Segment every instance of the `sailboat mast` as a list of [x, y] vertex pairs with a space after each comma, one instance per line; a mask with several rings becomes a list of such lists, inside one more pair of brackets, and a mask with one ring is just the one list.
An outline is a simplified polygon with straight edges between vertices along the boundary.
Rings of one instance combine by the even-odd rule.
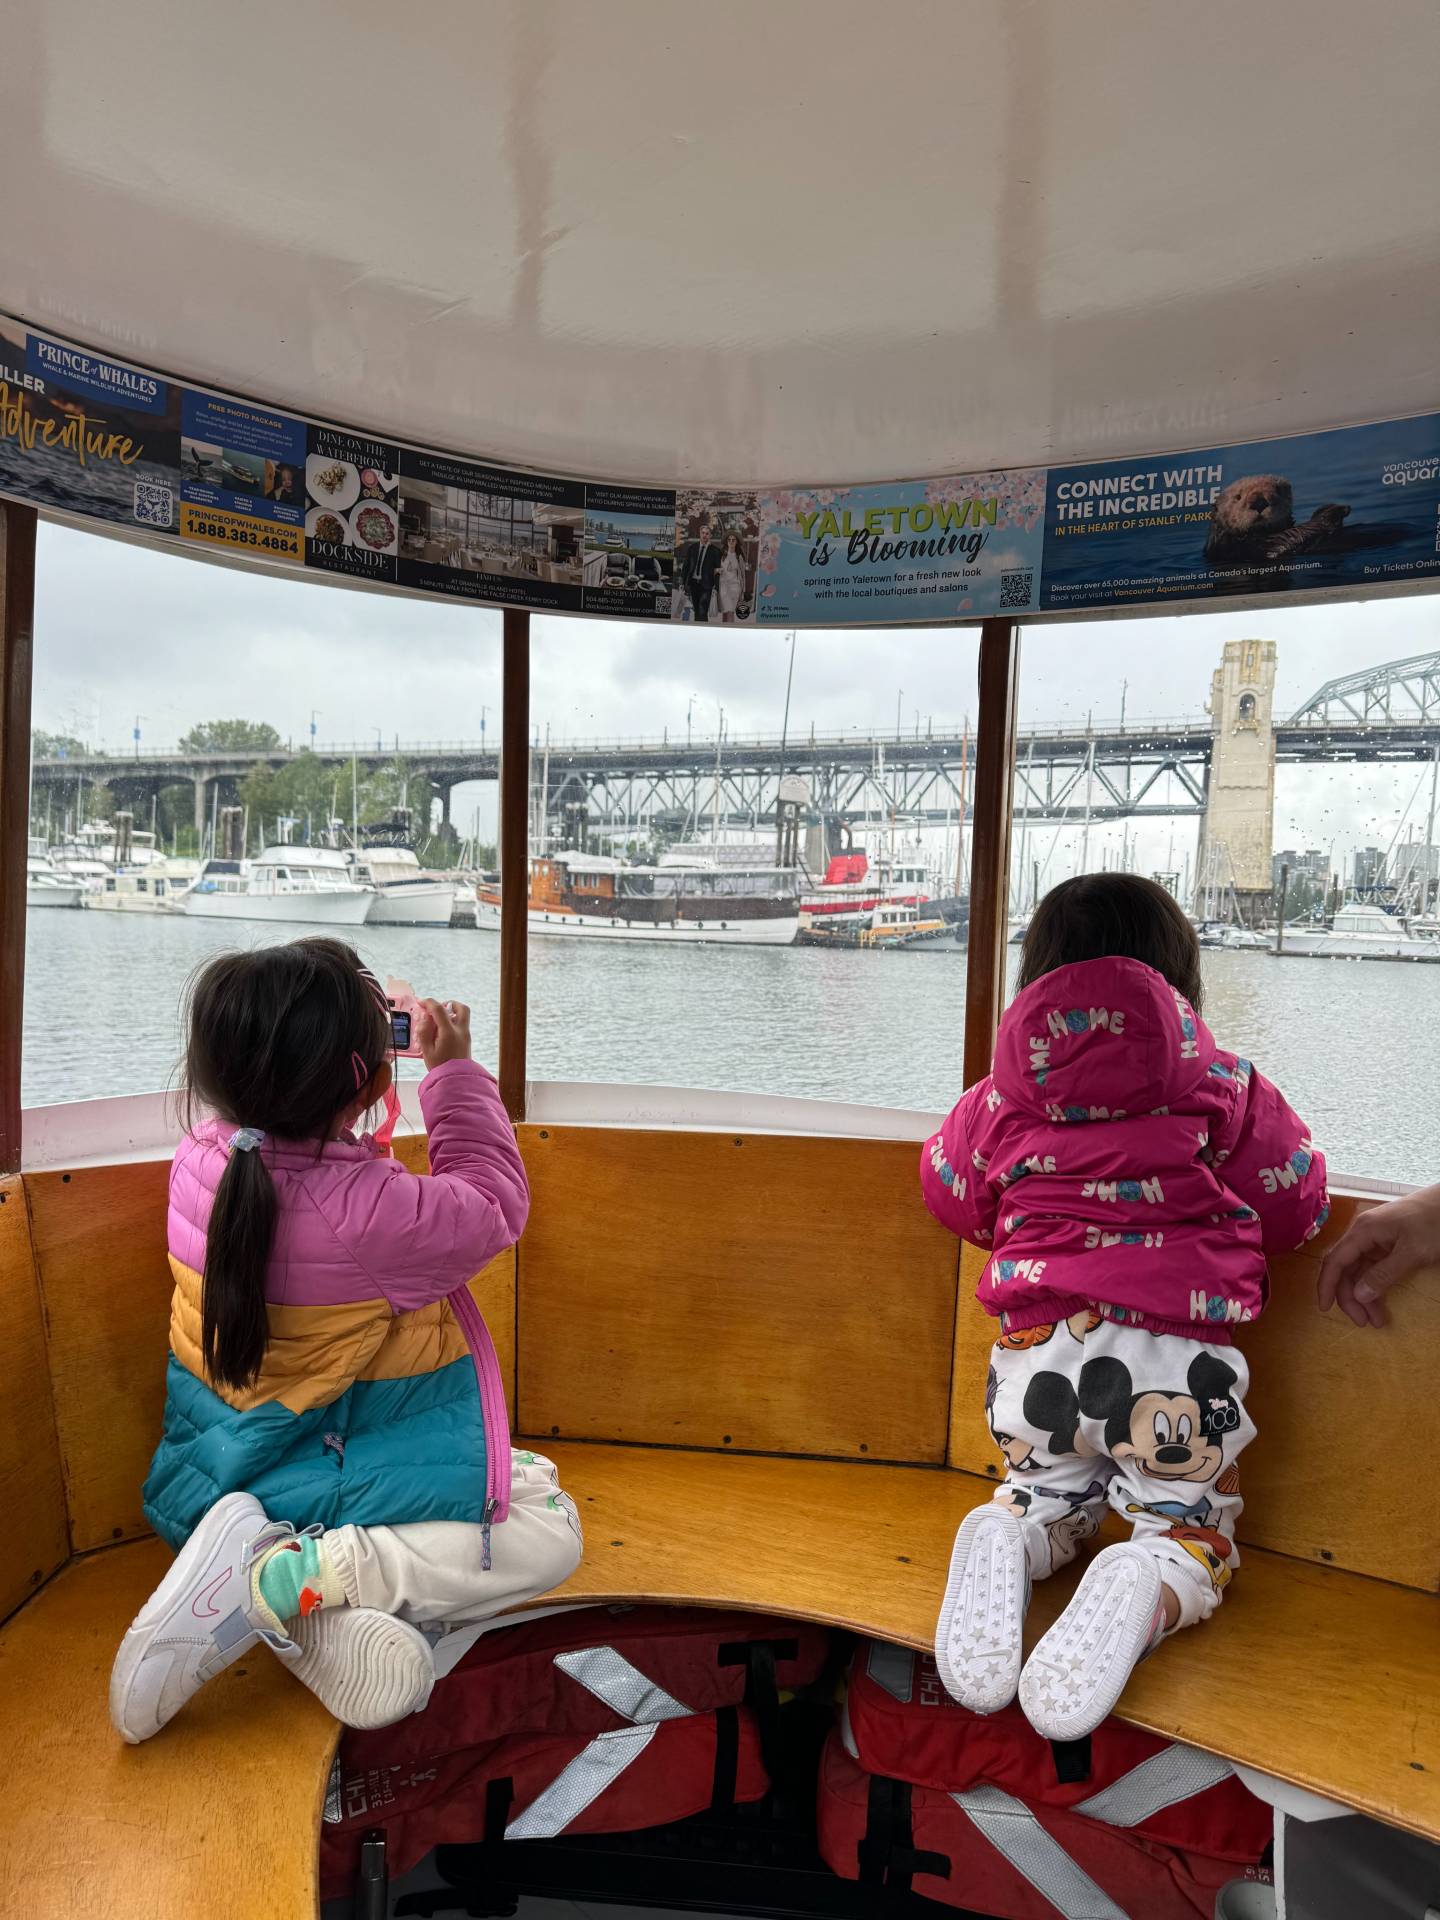
[[963, 725], [957, 824], [954, 893], [957, 898], [962, 895], [964, 861], [966, 800], [968, 777], [968, 714]]

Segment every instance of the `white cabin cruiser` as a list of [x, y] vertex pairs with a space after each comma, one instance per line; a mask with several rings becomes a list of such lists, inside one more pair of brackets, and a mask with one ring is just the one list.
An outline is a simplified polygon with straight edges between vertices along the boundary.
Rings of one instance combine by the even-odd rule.
[[181, 900], [182, 910], [193, 917], [353, 926], [363, 925], [375, 897], [374, 889], [353, 879], [343, 854], [324, 849], [283, 845], [266, 848], [254, 862], [211, 858]]
[[26, 910], [53, 908], [78, 908], [82, 903], [83, 888], [79, 882], [60, 873], [46, 856], [31, 854], [27, 856], [26, 887]]
[[1403, 917], [1387, 913], [1377, 906], [1351, 902], [1337, 909], [1330, 927], [1301, 931], [1287, 928], [1277, 951], [1283, 956], [1440, 962], [1440, 942], [1412, 931]]
[[449, 926], [454, 909], [456, 893], [454, 876], [423, 868], [413, 850], [406, 846], [375, 846], [347, 855], [353, 879], [374, 889], [366, 924]]

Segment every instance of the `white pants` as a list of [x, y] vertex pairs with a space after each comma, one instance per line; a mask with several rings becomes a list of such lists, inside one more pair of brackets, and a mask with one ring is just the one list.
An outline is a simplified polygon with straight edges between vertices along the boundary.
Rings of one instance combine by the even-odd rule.
[[1189, 1625], [1212, 1614], [1239, 1561], [1233, 1533], [1240, 1510], [1238, 1456], [1256, 1432], [1243, 1403], [1249, 1385], [1247, 1364], [1237, 1349], [1126, 1327], [1080, 1312], [1067, 1321], [1002, 1336], [993, 1349], [985, 1402], [989, 1424], [1009, 1469], [993, 1498], [1016, 1512], [1024, 1526], [1031, 1573], [1040, 1579], [1073, 1559], [1078, 1545], [1096, 1531], [1106, 1503], [1132, 1526], [1134, 1539], [1160, 1560], [1162, 1576], [1181, 1604], [1178, 1624]]
[[341, 1526], [323, 1537], [351, 1605], [393, 1614], [416, 1625], [477, 1623], [560, 1585], [579, 1565], [584, 1545], [575, 1503], [560, 1488], [554, 1463], [536, 1453], [512, 1451], [511, 1506], [506, 1520], [490, 1529], [490, 1567], [485, 1567], [484, 1527], [469, 1522], [426, 1522], [376, 1527]]

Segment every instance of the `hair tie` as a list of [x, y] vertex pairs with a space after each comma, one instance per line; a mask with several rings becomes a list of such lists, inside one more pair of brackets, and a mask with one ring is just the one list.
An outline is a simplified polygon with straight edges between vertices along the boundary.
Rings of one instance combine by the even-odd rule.
[[233, 1154], [236, 1150], [249, 1152], [259, 1146], [265, 1138], [264, 1131], [248, 1127], [242, 1127], [231, 1136], [227, 1144], [227, 1151]]

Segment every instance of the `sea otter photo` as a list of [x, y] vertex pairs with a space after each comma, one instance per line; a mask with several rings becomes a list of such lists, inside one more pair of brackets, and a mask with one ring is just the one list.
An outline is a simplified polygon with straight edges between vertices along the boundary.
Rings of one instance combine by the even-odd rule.
[[1293, 495], [1290, 481], [1277, 474], [1244, 476], [1226, 485], [1213, 505], [1205, 549], [1206, 560], [1220, 566], [1271, 563], [1322, 547], [1336, 532], [1350, 511], [1349, 506], [1330, 504], [1317, 509], [1308, 521], [1297, 526], [1293, 514]]

